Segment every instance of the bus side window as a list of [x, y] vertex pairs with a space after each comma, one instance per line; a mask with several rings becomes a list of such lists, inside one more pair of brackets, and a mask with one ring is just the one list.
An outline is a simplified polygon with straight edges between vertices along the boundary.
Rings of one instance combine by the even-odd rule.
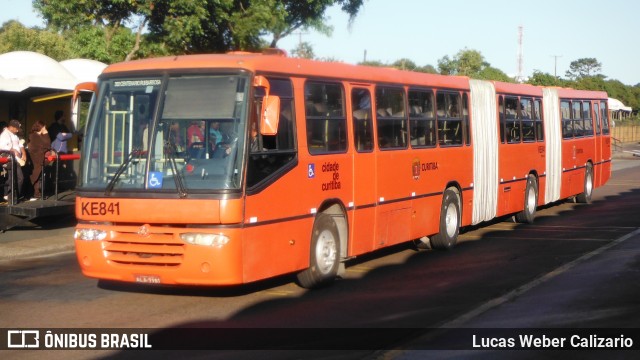
[[278, 127], [276, 135], [269, 136], [260, 134], [259, 121], [263, 93], [257, 92], [250, 121], [249, 136], [250, 142], [248, 147], [249, 153], [247, 171], [247, 188], [253, 188], [282, 173], [280, 170], [288, 166], [292, 166], [297, 155], [295, 132], [295, 113], [293, 105], [293, 91], [290, 79], [268, 78], [271, 88], [270, 94], [280, 96], [280, 113]]
[[367, 152], [373, 150], [373, 125], [371, 103], [371, 95], [368, 89], [356, 88], [352, 90], [351, 98], [352, 102], [354, 135], [354, 142], [357, 152]]
[[596, 135], [600, 135], [601, 131], [601, 124], [600, 115], [599, 104], [598, 102], [594, 102], [594, 109], [593, 113], [594, 115], [594, 119]]
[[502, 143], [506, 143], [505, 128], [505, 119], [504, 98], [500, 94], [499, 99], [499, 120], [500, 136], [500, 140]]
[[562, 133], [564, 139], [569, 139], [573, 137], [573, 126], [571, 118], [571, 113], [570, 102], [567, 100], [562, 100], [560, 106], [561, 104], [562, 127]]
[[471, 139], [470, 135], [471, 131], [469, 119], [468, 102], [468, 95], [465, 91], [465, 93], [463, 93], [463, 129], [465, 136], [465, 142], [466, 146], [471, 144]]
[[376, 87], [376, 107], [378, 114], [377, 119], [378, 141], [378, 145], [380, 149], [392, 149], [390, 148], [401, 149], [407, 147], [407, 118], [405, 108], [405, 94], [404, 89], [400, 88], [382, 87]]
[[533, 103], [532, 99], [528, 98], [521, 98], [520, 102], [522, 121], [522, 140], [525, 142], [532, 142], [536, 140], [535, 131], [534, 113], [533, 108]]
[[584, 136], [584, 121], [582, 117], [582, 112], [581, 108], [582, 102], [574, 100], [572, 103], [572, 111], [573, 127], [574, 137], [580, 137]]
[[343, 103], [344, 98], [342, 85], [337, 83], [318, 82], [314, 81], [308, 81], [305, 85], [305, 107], [306, 121], [307, 141], [308, 149], [310, 154], [319, 154], [345, 152], [347, 148], [346, 118]]
[[602, 133], [603, 135], [607, 135], [610, 133], [609, 126], [608, 111], [607, 102], [603, 100], [600, 104], [601, 117], [602, 125]]
[[460, 94], [452, 92], [442, 92], [438, 91], [436, 98], [436, 103], [438, 110], [437, 114], [438, 138], [438, 143], [442, 146], [462, 145], [463, 141], [462, 117], [460, 108], [461, 106]]
[[542, 103], [540, 99], [535, 99], [534, 106], [534, 116], [536, 127], [536, 137], [537, 141], [544, 141], [544, 128], [542, 116]]
[[593, 135], [593, 121], [591, 111], [591, 102], [589, 101], [584, 101], [582, 105], [583, 107], [584, 132], [583, 135], [588, 137], [592, 137]]
[[410, 142], [412, 147], [420, 148], [421, 147], [432, 147], [436, 145], [436, 122], [434, 112], [434, 107], [433, 92], [429, 90], [411, 90], [409, 91], [410, 127]]
[[506, 129], [506, 137], [507, 143], [520, 143], [522, 138], [521, 127], [521, 118], [520, 105], [519, 101], [517, 97], [511, 97], [507, 96], [509, 97], [505, 97], [505, 101], [506, 121], [505, 125]]

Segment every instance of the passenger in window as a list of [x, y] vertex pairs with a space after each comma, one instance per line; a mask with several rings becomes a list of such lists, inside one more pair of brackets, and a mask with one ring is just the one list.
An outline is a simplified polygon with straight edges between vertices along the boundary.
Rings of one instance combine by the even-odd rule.
[[220, 130], [220, 123], [217, 121], [213, 121], [215, 122], [212, 122], [209, 129], [210, 141], [211, 145], [215, 148], [221, 141], [222, 143], [223, 136], [221, 131]]
[[371, 102], [370, 93], [366, 90], [362, 90], [355, 94], [354, 93], [354, 97], [358, 97], [353, 101], [354, 105], [357, 104], [353, 114], [354, 118], [361, 120], [365, 120], [370, 116]]
[[200, 143], [204, 142], [204, 133], [205, 121], [193, 121], [187, 130], [187, 144], [190, 148], [194, 143]]
[[182, 137], [180, 133], [180, 127], [178, 123], [174, 121], [170, 125], [168, 138], [170, 145], [174, 146], [176, 154], [183, 154], [185, 150], [183, 141]]
[[260, 150], [258, 135], [257, 125], [256, 122], [252, 122], [251, 124], [250, 139], [250, 150], [252, 153], [255, 152], [259, 152]]
[[457, 106], [453, 105], [451, 105], [448, 113], [448, 117], [455, 118], [459, 117], [459, 115], [458, 111]]

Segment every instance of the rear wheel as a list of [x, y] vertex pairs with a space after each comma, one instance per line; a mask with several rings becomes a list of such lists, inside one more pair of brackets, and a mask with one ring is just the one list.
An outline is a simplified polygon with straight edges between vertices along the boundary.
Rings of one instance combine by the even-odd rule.
[[538, 197], [538, 191], [537, 182], [535, 176], [529, 175], [527, 179], [527, 183], [525, 192], [524, 205], [523, 211], [517, 214], [516, 215], [516, 221], [520, 223], [528, 223], [530, 224], [534, 222], [537, 207]]
[[340, 259], [340, 242], [337, 225], [331, 216], [320, 212], [316, 217], [313, 228], [310, 251], [310, 267], [298, 274], [297, 278], [300, 285], [305, 288], [317, 288], [332, 282], [335, 278], [338, 271]]
[[461, 215], [459, 195], [455, 188], [449, 188], [444, 192], [440, 216], [439, 233], [431, 237], [431, 245], [434, 249], [445, 250], [449, 250], [455, 246], [459, 232], [461, 221]]
[[584, 189], [583, 193], [576, 195], [576, 199], [578, 203], [589, 203], [591, 202], [594, 185], [593, 184], [593, 170], [592, 165], [588, 162], [585, 172]]

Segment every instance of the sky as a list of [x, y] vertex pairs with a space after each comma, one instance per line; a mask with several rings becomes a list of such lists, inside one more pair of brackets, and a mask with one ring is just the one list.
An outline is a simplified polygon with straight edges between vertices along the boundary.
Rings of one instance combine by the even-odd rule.
[[[334, 30], [330, 37], [311, 30], [300, 32], [278, 42], [279, 47], [291, 52], [300, 40], [310, 43], [316, 56], [351, 63], [357, 63], [365, 60], [391, 63], [401, 58], [409, 58], [419, 66], [430, 65], [437, 67], [437, 61], [446, 55], [451, 58], [465, 48], [479, 51], [490, 65], [514, 77], [518, 72], [518, 27], [522, 26], [523, 75], [528, 77], [536, 70], [564, 77], [571, 62], [581, 58], [596, 58], [602, 65], [601, 73], [609, 79], [616, 79], [627, 85], [640, 84], [640, 47], [638, 43], [640, 12], [640, 2], [632, 0], [540, 0], [527, 2], [510, 0], [459, 0], [455, 1], [431, 0], [365, 0], [364, 5], [353, 21], [336, 6], [327, 11], [328, 23]], [[30, 0], [0, 0], [0, 24], [15, 18], [27, 26], [44, 26], [43, 20], [33, 11]]]

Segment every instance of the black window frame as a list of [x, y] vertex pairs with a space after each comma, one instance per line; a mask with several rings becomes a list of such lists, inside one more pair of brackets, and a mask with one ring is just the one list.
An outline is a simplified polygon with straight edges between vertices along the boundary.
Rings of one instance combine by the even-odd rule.
[[[462, 112], [462, 97], [461, 92], [450, 90], [436, 90], [436, 115], [438, 134], [438, 147], [449, 147], [464, 146], [464, 124]], [[451, 96], [458, 98], [454, 108], [451, 103]], [[447, 138], [452, 138], [451, 142]], [[453, 132], [452, 136], [448, 135]], [[441, 94], [444, 98], [440, 98]], [[443, 106], [441, 109], [441, 103]], [[456, 129], [456, 123], [458, 127]]]
[[[305, 121], [307, 137], [307, 149], [310, 155], [336, 154], [345, 153], [349, 150], [348, 145], [348, 140], [349, 136], [348, 132], [345, 99], [345, 90], [342, 82], [311, 79], [309, 79], [304, 83]], [[327, 86], [335, 86], [340, 89], [340, 98], [332, 98], [332, 101], [337, 101], [340, 107], [320, 109], [315, 105], [322, 106], [334, 105], [330, 104], [327, 92]], [[315, 86], [317, 85], [326, 87], [319, 94], [316, 92], [311, 92], [310, 86]], [[320, 146], [312, 146], [317, 134], [313, 133], [320, 128], [320, 138], [319, 142]], [[313, 122], [322, 121], [326, 122], [326, 126], [318, 128]], [[332, 133], [337, 136], [335, 143], [333, 138], [330, 139], [328, 133]], [[337, 144], [335, 149], [329, 149], [332, 143]], [[328, 126], [333, 124], [337, 124], [337, 126]]]
[[[376, 124], [378, 149], [383, 151], [392, 150], [400, 150], [407, 149], [409, 144], [408, 137], [409, 129], [407, 111], [407, 95], [404, 87], [389, 85], [376, 86], [375, 95]], [[388, 91], [402, 96], [402, 102], [393, 101], [393, 95], [389, 96], [383, 92]], [[388, 105], [402, 104], [402, 109], [395, 109]], [[391, 107], [391, 111], [387, 110]], [[388, 129], [391, 129], [390, 133]]]
[[[409, 88], [407, 99], [409, 103], [409, 130], [410, 134], [409, 138], [409, 142], [412, 148], [420, 149], [427, 148], [434, 148], [438, 145], [437, 134], [437, 125], [435, 103], [435, 95], [433, 89], [417, 88]], [[425, 107], [418, 104], [412, 104], [413, 100], [417, 100], [423, 102], [430, 97], [431, 106], [430, 113]], [[427, 97], [411, 97], [418, 94], [427, 94]], [[420, 137], [424, 137], [424, 144], [420, 144]], [[424, 129], [421, 133], [419, 129]]]
[[[354, 149], [359, 153], [369, 153], [374, 151], [375, 145], [374, 126], [372, 111], [372, 95], [369, 88], [359, 87], [353, 87], [351, 91], [352, 117]], [[368, 96], [368, 104], [361, 104], [362, 98], [361, 96], [355, 97], [354, 92], [361, 92], [365, 91]], [[357, 100], [358, 104], [355, 103]], [[367, 134], [367, 129], [369, 130]]]

